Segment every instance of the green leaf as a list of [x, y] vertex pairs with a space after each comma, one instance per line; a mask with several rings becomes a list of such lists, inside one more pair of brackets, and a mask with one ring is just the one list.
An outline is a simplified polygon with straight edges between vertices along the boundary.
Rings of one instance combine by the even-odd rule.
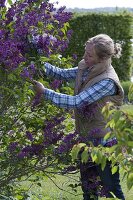
[[104, 136], [104, 140], [106, 140], [110, 138], [111, 134], [111, 132], [109, 132]]
[[118, 166], [116, 165], [114, 166], [113, 166], [111, 170], [112, 174], [115, 174], [117, 172], [118, 168]]
[[100, 164], [102, 160], [104, 155], [103, 155], [101, 151], [99, 150], [97, 154], [98, 160], [97, 158], [97, 163]]
[[65, 28], [62, 28], [61, 30], [64, 34], [65, 36], [66, 30], [65, 32]]
[[23, 196], [19, 195], [18, 195], [15, 197], [19, 200], [22, 200], [23, 198]]
[[132, 188], [133, 184], [133, 173], [129, 173], [127, 180], [127, 186], [129, 190]]
[[38, 22], [38, 26], [39, 28], [43, 28], [44, 26], [43, 22], [39, 21]]
[[110, 152], [108, 153], [111, 153], [115, 152], [115, 151], [117, 147], [117, 145], [113, 145], [115, 146], [110, 147], [108, 151]]
[[103, 171], [106, 165], [106, 158], [104, 156], [101, 163], [101, 167], [102, 171]]
[[129, 88], [128, 98], [130, 102], [131, 101], [133, 100], [133, 84], [131, 84]]
[[79, 143], [78, 145], [74, 145], [73, 149], [72, 147], [71, 155], [73, 160], [76, 160], [78, 156], [78, 154], [81, 148], [86, 146], [86, 144], [84, 143]]
[[97, 158], [97, 153], [96, 152], [92, 152], [91, 155], [92, 161], [95, 162], [96, 162], [96, 161], [98, 157]]
[[46, 28], [46, 29], [50, 30], [54, 29], [54, 26], [52, 24], [48, 24]]
[[86, 147], [85, 148], [82, 154], [81, 155], [81, 161], [85, 163], [87, 163], [89, 157], [88, 150], [90, 148]]
[[113, 116], [114, 121], [117, 122], [119, 119], [121, 115], [121, 111], [116, 111]]
[[[41, 62], [48, 62], [50, 60], [48, 59], [50, 58], [41, 56], [40, 59]], [[44, 66], [43, 65], [43, 67], [44, 67]]]
[[65, 32], [66, 31], [67, 31], [68, 26], [69, 28], [69, 23], [67, 21], [64, 25]]
[[133, 147], [133, 141], [128, 141], [127, 144], [129, 147]]
[[11, 5], [12, 5], [12, 0], [7, 0], [8, 4]]

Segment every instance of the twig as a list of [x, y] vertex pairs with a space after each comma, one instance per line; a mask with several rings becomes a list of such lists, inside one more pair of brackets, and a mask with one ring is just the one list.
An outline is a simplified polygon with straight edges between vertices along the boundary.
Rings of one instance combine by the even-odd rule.
[[57, 188], [67, 193], [71, 194], [75, 196], [79, 196], [81, 194], [77, 194], [77, 195], [73, 193], [66, 190], [65, 190], [56, 184], [54, 180], [49, 176], [46, 174], [45, 174], [54, 184]]

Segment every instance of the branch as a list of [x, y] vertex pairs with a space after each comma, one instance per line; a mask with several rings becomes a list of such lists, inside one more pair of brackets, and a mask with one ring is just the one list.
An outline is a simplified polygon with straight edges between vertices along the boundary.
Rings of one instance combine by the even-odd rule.
[[65, 190], [56, 184], [54, 180], [49, 176], [46, 174], [45, 174], [54, 184], [57, 188], [67, 193], [71, 194], [75, 196], [78, 196], [82, 194], [77, 194], [77, 195], [73, 193], [66, 190]]

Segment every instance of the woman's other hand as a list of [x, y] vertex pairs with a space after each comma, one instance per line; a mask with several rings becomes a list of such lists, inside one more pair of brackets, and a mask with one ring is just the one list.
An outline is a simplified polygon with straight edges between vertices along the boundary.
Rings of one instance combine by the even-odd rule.
[[37, 94], [43, 94], [45, 89], [45, 88], [43, 84], [39, 82], [34, 80], [33, 83], [34, 87], [34, 91], [35, 90]]

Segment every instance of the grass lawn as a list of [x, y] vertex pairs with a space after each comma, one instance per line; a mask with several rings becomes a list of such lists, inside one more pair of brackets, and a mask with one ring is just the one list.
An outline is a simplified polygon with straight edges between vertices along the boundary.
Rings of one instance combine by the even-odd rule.
[[[43, 187], [35, 187], [34, 189], [34, 185], [30, 190], [31, 197], [26, 200], [82, 200], [82, 192], [80, 187], [79, 186], [77, 192], [72, 191], [68, 186], [70, 183], [74, 183], [73, 184], [78, 182], [79, 178], [79, 174], [75, 174], [77, 175], [72, 175], [69, 177], [57, 175], [55, 179], [53, 179], [54, 181], [58, 186], [58, 187], [50, 180], [46, 178], [43, 179], [45, 180], [41, 182], [42, 186]], [[121, 182], [122, 188], [126, 198], [126, 200], [133, 200], [133, 187], [129, 192], [127, 189], [126, 184], [126, 180], [125, 180]], [[107, 198], [105, 198], [100, 198], [100, 200], [103, 200]], [[57, 188], [59, 187], [63, 189], [61, 189]], [[75, 181], [76, 179], [77, 181]], [[63, 191], [64, 190], [66, 191]], [[70, 194], [71, 193], [73, 194]]]

